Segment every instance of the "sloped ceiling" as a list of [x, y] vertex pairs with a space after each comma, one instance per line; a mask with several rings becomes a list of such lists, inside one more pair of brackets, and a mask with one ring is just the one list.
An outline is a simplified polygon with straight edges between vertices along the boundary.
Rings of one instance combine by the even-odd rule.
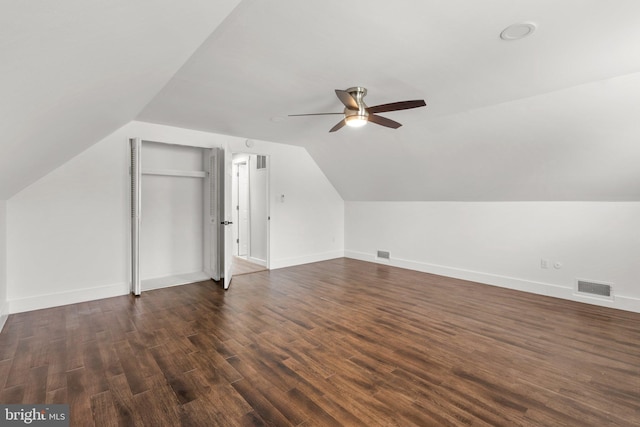
[[[7, 198], [132, 119], [297, 145], [306, 147], [345, 200], [640, 200], [640, 42], [640, 2], [636, 0], [374, 0], [324, 1], [200, 0], [114, 0], [0, 1], [0, 133], [0, 200]], [[424, 98], [428, 108], [382, 114], [405, 125], [395, 131], [375, 125], [327, 133], [340, 116], [286, 117], [293, 113], [340, 112], [342, 108], [333, 91], [353, 86], [367, 87], [367, 105]], [[524, 21], [537, 24], [536, 32], [523, 40], [503, 41], [498, 35], [506, 26]]]
[[[483, 0], [365, 0], [308, 2], [293, 0], [270, 1], [244, 0], [138, 116], [139, 120], [298, 145], [306, 147], [345, 200], [640, 200], [640, 3], [636, 0]], [[367, 105], [424, 97], [429, 107], [383, 114], [404, 124], [396, 131], [371, 124], [359, 129], [344, 128], [336, 133], [327, 133], [340, 116], [286, 117], [293, 113], [340, 112], [342, 108], [333, 91], [355, 86], [368, 88]], [[523, 40], [504, 41], [498, 36], [505, 27], [520, 22], [533, 22], [538, 30]]]
[[202, 0], [89, 0], [0, 0], [0, 200], [4, 200], [134, 118], [158, 92], [237, 4], [239, 0], [206, 1]]

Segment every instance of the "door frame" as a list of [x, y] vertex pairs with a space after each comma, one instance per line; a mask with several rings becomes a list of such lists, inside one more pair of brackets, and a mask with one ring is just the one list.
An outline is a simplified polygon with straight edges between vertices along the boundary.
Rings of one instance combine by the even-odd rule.
[[[234, 150], [231, 155], [239, 154], [253, 156], [262, 156], [266, 157], [266, 172], [265, 206], [267, 218], [265, 218], [266, 236], [266, 259], [264, 263], [258, 261], [257, 263], [269, 269], [270, 269], [271, 252], [271, 155], [252, 151]], [[250, 262], [256, 263], [256, 259], [251, 259], [251, 238], [252, 228], [249, 223], [248, 228], [249, 233], [248, 240], [248, 255], [247, 257]], [[249, 181], [252, 173], [251, 168], [254, 166], [250, 157], [247, 162], [248, 173]], [[248, 185], [250, 195], [252, 191], [250, 181]], [[238, 179], [235, 175], [231, 178]], [[249, 212], [249, 218], [251, 218], [251, 214]]]

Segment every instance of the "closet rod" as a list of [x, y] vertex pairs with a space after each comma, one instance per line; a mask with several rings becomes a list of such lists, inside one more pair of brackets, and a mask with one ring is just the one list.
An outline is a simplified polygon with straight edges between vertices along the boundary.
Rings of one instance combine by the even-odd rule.
[[142, 175], [159, 175], [164, 176], [183, 177], [187, 177], [206, 178], [208, 172], [204, 171], [188, 171], [182, 170], [160, 169], [142, 169]]

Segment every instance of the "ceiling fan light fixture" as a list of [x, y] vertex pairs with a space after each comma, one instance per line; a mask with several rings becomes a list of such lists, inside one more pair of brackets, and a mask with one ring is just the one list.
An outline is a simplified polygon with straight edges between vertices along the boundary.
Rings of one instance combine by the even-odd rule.
[[355, 128], [364, 126], [367, 122], [368, 120], [366, 116], [362, 115], [353, 115], [345, 117], [346, 125]]

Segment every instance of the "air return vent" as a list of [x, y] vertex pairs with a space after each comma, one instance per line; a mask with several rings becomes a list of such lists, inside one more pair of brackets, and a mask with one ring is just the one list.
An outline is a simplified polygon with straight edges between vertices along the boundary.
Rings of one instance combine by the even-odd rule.
[[377, 253], [377, 258], [382, 259], [390, 259], [390, 254], [388, 251], [384, 251], [378, 250]]
[[266, 164], [266, 156], [264, 155], [257, 155], [256, 168], [257, 169], [264, 169], [267, 167]]
[[577, 279], [577, 293], [582, 294], [599, 297], [603, 297], [609, 299], [613, 299], [612, 289], [611, 285], [589, 281]]

